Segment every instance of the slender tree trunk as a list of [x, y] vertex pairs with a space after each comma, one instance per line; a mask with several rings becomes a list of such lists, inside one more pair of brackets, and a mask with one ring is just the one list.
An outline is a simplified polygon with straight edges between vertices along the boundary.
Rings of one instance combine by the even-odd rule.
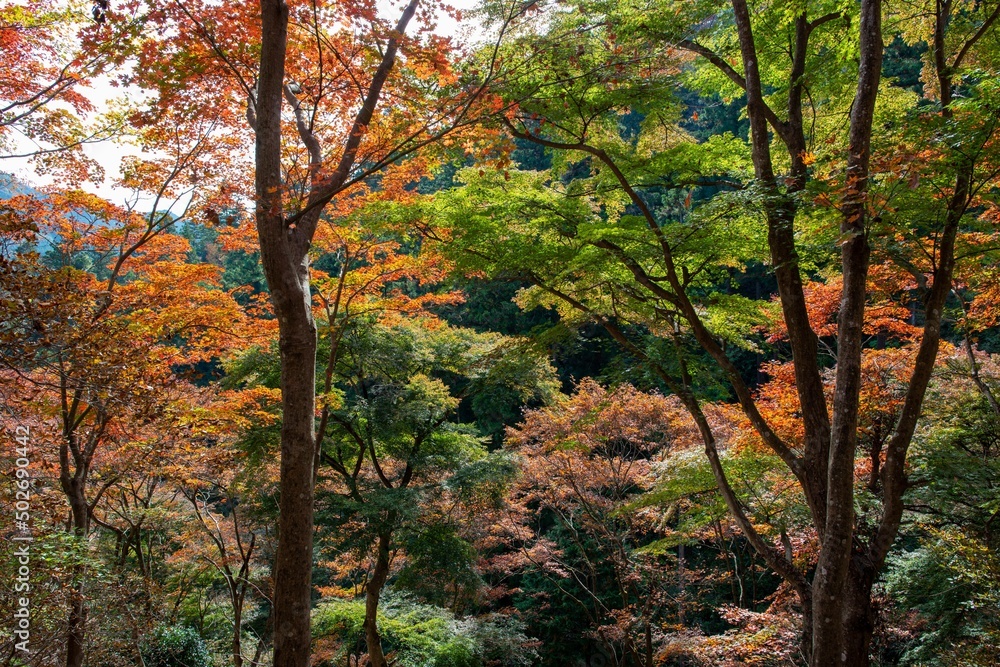
[[678, 546], [678, 564], [677, 568], [678, 586], [678, 594], [677, 598], [678, 604], [678, 622], [683, 628], [686, 624], [685, 611], [685, 598], [686, 592], [685, 569], [685, 548], [683, 543]]
[[856, 453], [863, 342], [863, 328], [870, 249], [865, 228], [873, 115], [880, 80], [883, 49], [880, 0], [863, 0], [861, 4], [859, 79], [850, 119], [850, 133], [841, 230], [844, 240], [841, 246], [843, 285], [838, 322], [838, 349], [829, 457], [827, 461], [827, 496], [825, 529], [822, 534], [820, 552], [813, 581], [813, 667], [832, 667], [836, 665], [867, 665], [867, 657], [860, 663], [849, 662], [844, 622], [847, 614], [846, 601], [850, 567], [854, 540], [854, 465]]
[[[278, 543], [274, 573], [275, 667], [305, 667], [309, 664], [313, 521], [314, 409], [316, 329], [304, 300], [297, 313], [277, 308], [280, 317], [286, 324], [280, 334], [283, 411], [281, 450]], [[307, 278], [302, 286], [303, 300], [308, 293]]]
[[77, 581], [72, 590], [68, 623], [67, 648], [67, 667], [81, 667], [83, 663], [84, 653], [85, 630], [88, 611], [85, 602], [85, 588], [83, 578], [82, 566], [76, 566], [73, 571], [74, 577]]
[[[782, 192], [775, 176], [770, 147], [771, 143], [758, 58], [747, 0], [732, 0], [746, 83], [747, 111], [751, 127], [751, 146], [755, 177], [764, 190], [763, 205], [767, 219], [768, 245], [784, 320], [787, 328], [805, 434], [805, 452], [795, 472], [800, 481], [813, 521], [822, 537], [826, 519], [826, 463], [830, 441], [830, 426], [825, 395], [818, 362], [818, 339], [810, 324], [796, 246], [794, 224], [797, 211], [792, 194], [804, 184], [805, 170], [801, 152], [805, 146], [801, 123], [802, 115], [796, 101], [801, 104], [801, 80], [790, 82], [789, 121], [781, 135], [787, 146], [793, 171], [790, 185]], [[797, 30], [795, 70], [804, 69], [807, 38], [805, 17], [799, 17]]]
[[[66, 663], [67, 667], [82, 667], [85, 653], [86, 624], [88, 613], [85, 595], [85, 573], [83, 564], [78, 564], [73, 569], [73, 585], [70, 598], [67, 631], [67, 650]], [[77, 475], [71, 478], [64, 476], [61, 481], [63, 489], [69, 500], [71, 509], [73, 535], [81, 540], [85, 540], [89, 531], [89, 509], [84, 496], [85, 476]]]
[[262, 42], [258, 93], [256, 102], [255, 189], [257, 198], [256, 217], [262, 263], [279, 323], [279, 341], [281, 361], [282, 418], [278, 541], [274, 570], [274, 667], [308, 667], [311, 641], [310, 626], [313, 519], [313, 474], [315, 454], [314, 432], [316, 328], [312, 316], [307, 239], [302, 238], [299, 231], [285, 223], [282, 205], [281, 139], [281, 107], [287, 37], [288, 8], [283, 0], [261, 0]]
[[241, 642], [242, 612], [242, 606], [238, 607], [234, 607], [234, 625], [233, 636], [231, 644], [234, 667], [242, 667], [243, 661]]
[[381, 593], [388, 577], [389, 569], [389, 552], [391, 535], [387, 533], [381, 533], [378, 540], [376, 563], [373, 574], [366, 587], [366, 603], [364, 627], [370, 665], [374, 667], [386, 667], [387, 663], [382, 650], [381, 640], [377, 624], [377, 612]]
[[970, 363], [970, 376], [980, 392], [987, 400], [994, 414], [1000, 417], [1000, 404], [992, 390], [989, 386], [982, 378], [979, 372], [979, 365], [974, 353], [970, 333], [966, 333], [963, 345]]
[[[311, 181], [307, 207], [288, 220], [284, 214], [281, 160], [282, 140], [282, 101], [286, 91], [294, 112], [300, 113], [294, 94], [284, 88], [284, 79], [289, 9], [285, 0], [261, 0], [261, 52], [257, 91], [248, 115], [256, 133], [255, 154], [256, 221], [263, 267], [278, 321], [281, 359], [282, 419], [278, 543], [273, 574], [274, 667], [308, 667], [310, 654], [310, 614], [315, 465], [318, 454], [315, 430], [315, 376], [317, 333], [312, 314], [308, 252], [324, 206], [343, 189], [355, 164], [358, 149], [375, 112], [383, 87], [395, 63], [400, 37], [417, 10], [418, 0], [409, 1], [396, 25], [396, 35], [389, 38], [355, 119], [338, 164], [319, 183]], [[323, 167], [322, 147], [306, 122], [296, 123], [302, 145], [308, 150], [310, 171], [315, 177]]]

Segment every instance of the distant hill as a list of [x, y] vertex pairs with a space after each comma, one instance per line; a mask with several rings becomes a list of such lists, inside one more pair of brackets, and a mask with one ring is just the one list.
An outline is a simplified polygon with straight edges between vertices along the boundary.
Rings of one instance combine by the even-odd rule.
[[28, 194], [42, 194], [40, 191], [25, 183], [13, 175], [5, 172], [0, 172], [0, 200], [9, 199], [17, 195]]

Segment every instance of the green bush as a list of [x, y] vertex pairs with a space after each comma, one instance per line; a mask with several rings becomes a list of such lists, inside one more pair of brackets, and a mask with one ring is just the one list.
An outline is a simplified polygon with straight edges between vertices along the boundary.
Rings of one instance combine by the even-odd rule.
[[[394, 655], [394, 664], [400, 667], [481, 667], [486, 664], [507, 667], [523, 667], [532, 663], [536, 655], [523, 631], [523, 627], [515, 620], [493, 616], [459, 619], [446, 609], [416, 602], [406, 596], [389, 594], [379, 612], [378, 622], [384, 653]], [[365, 652], [363, 635], [364, 601], [360, 600], [331, 600], [321, 603], [313, 613], [313, 634], [315, 638], [331, 638], [338, 647], [333, 660], [321, 664], [329, 665], [340, 664], [346, 649]]]
[[142, 655], [146, 667], [210, 667], [212, 663], [208, 649], [200, 636], [193, 628], [182, 626], [167, 626], [157, 629], [142, 647]]

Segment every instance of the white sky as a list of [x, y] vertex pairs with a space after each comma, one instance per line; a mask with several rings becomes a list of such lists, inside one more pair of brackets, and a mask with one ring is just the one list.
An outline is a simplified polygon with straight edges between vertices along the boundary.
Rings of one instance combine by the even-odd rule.
[[[86, 145], [83, 149], [86, 155], [97, 161], [105, 169], [105, 183], [80, 183], [80, 187], [116, 203], [124, 203], [133, 193], [109, 185], [118, 173], [121, 160], [125, 156], [142, 154], [137, 147], [107, 141]], [[52, 177], [36, 173], [29, 158], [1, 158], [0, 171], [12, 174], [21, 181], [34, 186], [43, 186], [52, 184]], [[461, 25], [443, 12], [439, 12], [438, 34], [451, 35], [460, 35], [465, 39], [476, 39], [482, 34], [478, 26], [471, 25], [467, 18]], [[98, 110], [106, 107], [110, 100], [122, 95], [121, 89], [112, 87], [106, 77], [96, 81], [93, 85], [80, 90], [92, 100]], [[378, 0], [377, 5], [381, 16], [392, 22], [397, 20], [406, 2], [399, 0]], [[476, 6], [478, 0], [450, 0], [449, 4], [454, 8], [463, 11], [468, 11]], [[15, 148], [14, 154], [26, 153], [36, 147], [26, 140]]]

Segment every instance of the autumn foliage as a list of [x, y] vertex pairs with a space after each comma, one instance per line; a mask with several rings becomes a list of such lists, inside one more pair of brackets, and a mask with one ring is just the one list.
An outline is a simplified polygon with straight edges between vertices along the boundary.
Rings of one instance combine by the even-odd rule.
[[[427, 667], [991, 666], [1000, 647], [1000, 360], [1000, 85], [1000, 4], [961, 0], [782, 3], [573, 0], [462, 3], [314, 0], [73, 2], [35, 0], [0, 5], [0, 505], [0, 573], [19, 588], [0, 598], [0, 662], [36, 666]], [[21, 647], [16, 633], [27, 595], [32, 639]], [[19, 560], [30, 536], [30, 573]]]

